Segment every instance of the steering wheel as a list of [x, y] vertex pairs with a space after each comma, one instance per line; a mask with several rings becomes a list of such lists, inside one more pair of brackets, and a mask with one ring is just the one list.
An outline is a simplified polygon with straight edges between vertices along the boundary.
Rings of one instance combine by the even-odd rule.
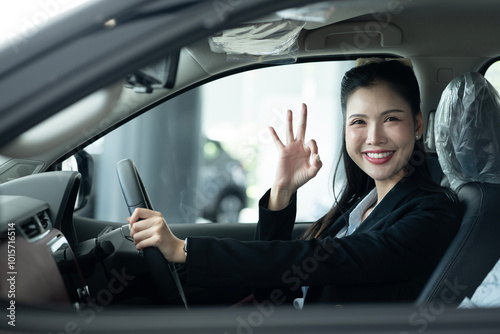
[[[158, 249], [153, 247], [149, 247], [142, 250], [146, 262], [152, 279], [162, 300], [174, 304], [183, 304], [187, 310], [187, 304], [183, 288], [181, 284], [176, 270], [173, 264], [169, 263]], [[137, 208], [144, 208], [154, 210], [141, 178], [133, 161], [129, 159], [125, 159], [117, 162], [117, 171], [118, 177], [125, 200], [130, 214]], [[123, 226], [128, 228], [128, 224]]]

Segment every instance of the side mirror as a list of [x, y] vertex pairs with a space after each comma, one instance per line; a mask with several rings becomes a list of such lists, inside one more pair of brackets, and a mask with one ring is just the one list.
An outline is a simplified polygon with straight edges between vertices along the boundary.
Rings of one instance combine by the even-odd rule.
[[94, 172], [94, 162], [93, 158], [89, 153], [84, 150], [80, 150], [75, 156], [77, 162], [78, 170], [82, 176], [81, 183], [77, 199], [75, 205], [75, 210], [78, 210], [84, 208], [88, 202], [88, 199], [92, 192], [92, 188]]
[[61, 170], [72, 171], [77, 171], [81, 174], [82, 178], [77, 197], [74, 210], [76, 211], [80, 210], [85, 209], [85, 211], [93, 209], [86, 207], [92, 192], [92, 188], [94, 172], [94, 164], [93, 157], [89, 153], [84, 150], [82, 150], [62, 162]]

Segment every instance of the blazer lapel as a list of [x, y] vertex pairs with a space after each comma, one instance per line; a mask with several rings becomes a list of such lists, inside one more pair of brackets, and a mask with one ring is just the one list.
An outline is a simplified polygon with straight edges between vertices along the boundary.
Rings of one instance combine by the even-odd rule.
[[[411, 176], [402, 179], [396, 184], [370, 214], [354, 233], [356, 233], [369, 230], [375, 223], [398, 207], [403, 199], [409, 195], [415, 188], [415, 178]], [[349, 215], [362, 199], [361, 197], [357, 202], [350, 207], [347, 211], [336, 220], [328, 230], [328, 235], [335, 237], [342, 228], [348, 224]]]
[[396, 209], [400, 205], [402, 200], [415, 190], [415, 182], [413, 177], [407, 177], [402, 179], [393, 187], [376, 207], [354, 233], [359, 232], [366, 231], [370, 229], [375, 223], [388, 214]]
[[328, 230], [328, 235], [335, 237], [342, 228], [348, 225], [349, 216], [352, 211], [358, 204], [361, 200], [361, 198], [356, 201], [354, 205], [353, 205], [344, 213], [338, 218], [337, 219]]

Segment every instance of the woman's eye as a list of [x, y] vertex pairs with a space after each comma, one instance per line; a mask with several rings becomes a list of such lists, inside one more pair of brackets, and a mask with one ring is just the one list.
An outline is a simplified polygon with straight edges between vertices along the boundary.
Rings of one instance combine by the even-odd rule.
[[398, 121], [400, 120], [396, 117], [391, 116], [387, 117], [386, 121], [392, 122], [394, 121]]
[[366, 123], [362, 120], [358, 119], [359, 120], [354, 120], [349, 124], [352, 125], [361, 125]]

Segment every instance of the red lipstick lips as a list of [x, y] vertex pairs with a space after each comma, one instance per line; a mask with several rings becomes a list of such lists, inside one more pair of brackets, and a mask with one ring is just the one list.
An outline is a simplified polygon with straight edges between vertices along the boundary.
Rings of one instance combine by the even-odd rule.
[[363, 153], [365, 157], [370, 163], [377, 164], [383, 164], [389, 161], [393, 156], [395, 152], [396, 151], [378, 150], [376, 151], [367, 151], [363, 152]]

